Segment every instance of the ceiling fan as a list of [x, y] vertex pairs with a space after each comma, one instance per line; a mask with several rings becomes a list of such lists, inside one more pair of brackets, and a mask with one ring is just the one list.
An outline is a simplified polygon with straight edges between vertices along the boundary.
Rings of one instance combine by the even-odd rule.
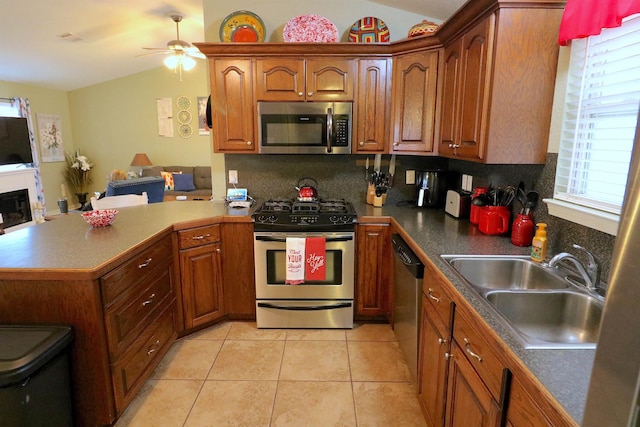
[[170, 16], [172, 20], [176, 23], [176, 39], [168, 42], [166, 48], [153, 48], [143, 47], [143, 49], [155, 51], [137, 56], [142, 56], [158, 54], [169, 55], [165, 58], [164, 63], [168, 68], [180, 73], [180, 79], [182, 76], [182, 70], [188, 71], [194, 67], [196, 63], [193, 58], [206, 59], [205, 55], [200, 52], [197, 48], [192, 46], [186, 41], [180, 40], [179, 25], [183, 17], [180, 15], [175, 14]]

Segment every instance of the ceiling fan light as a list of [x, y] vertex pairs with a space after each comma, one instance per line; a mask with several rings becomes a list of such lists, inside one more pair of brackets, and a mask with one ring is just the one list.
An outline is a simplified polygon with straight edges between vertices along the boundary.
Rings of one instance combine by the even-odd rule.
[[165, 66], [173, 70], [175, 70], [178, 65], [181, 61], [180, 62], [180, 57], [177, 55], [170, 55], [165, 58], [164, 62]]
[[188, 56], [185, 55], [182, 59], [182, 66], [185, 71], [188, 71], [194, 68], [196, 64], [196, 61], [192, 58]]

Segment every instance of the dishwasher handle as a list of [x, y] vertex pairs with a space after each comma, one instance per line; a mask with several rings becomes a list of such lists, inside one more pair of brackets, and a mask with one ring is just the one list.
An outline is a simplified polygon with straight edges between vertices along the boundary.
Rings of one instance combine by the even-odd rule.
[[417, 256], [409, 247], [399, 234], [392, 234], [392, 245], [396, 258], [404, 264], [404, 265], [415, 278], [423, 278], [424, 272], [424, 266]]

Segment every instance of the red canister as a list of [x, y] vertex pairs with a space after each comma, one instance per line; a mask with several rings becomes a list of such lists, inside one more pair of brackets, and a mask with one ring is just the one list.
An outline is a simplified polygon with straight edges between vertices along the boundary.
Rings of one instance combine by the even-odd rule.
[[511, 239], [513, 245], [526, 247], [531, 245], [534, 234], [535, 229], [535, 225], [533, 220], [531, 216], [527, 214], [517, 214], [513, 222], [512, 226], [512, 230]]

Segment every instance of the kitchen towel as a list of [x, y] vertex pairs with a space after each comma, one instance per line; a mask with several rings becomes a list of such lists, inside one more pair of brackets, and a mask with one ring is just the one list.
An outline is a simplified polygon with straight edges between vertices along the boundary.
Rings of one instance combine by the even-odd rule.
[[310, 281], [322, 281], [326, 280], [326, 239], [323, 237], [307, 237], [305, 244], [305, 280]]
[[286, 275], [285, 282], [286, 284], [297, 285], [303, 283], [305, 278], [304, 258], [305, 254], [305, 238], [298, 238], [286, 237]]

